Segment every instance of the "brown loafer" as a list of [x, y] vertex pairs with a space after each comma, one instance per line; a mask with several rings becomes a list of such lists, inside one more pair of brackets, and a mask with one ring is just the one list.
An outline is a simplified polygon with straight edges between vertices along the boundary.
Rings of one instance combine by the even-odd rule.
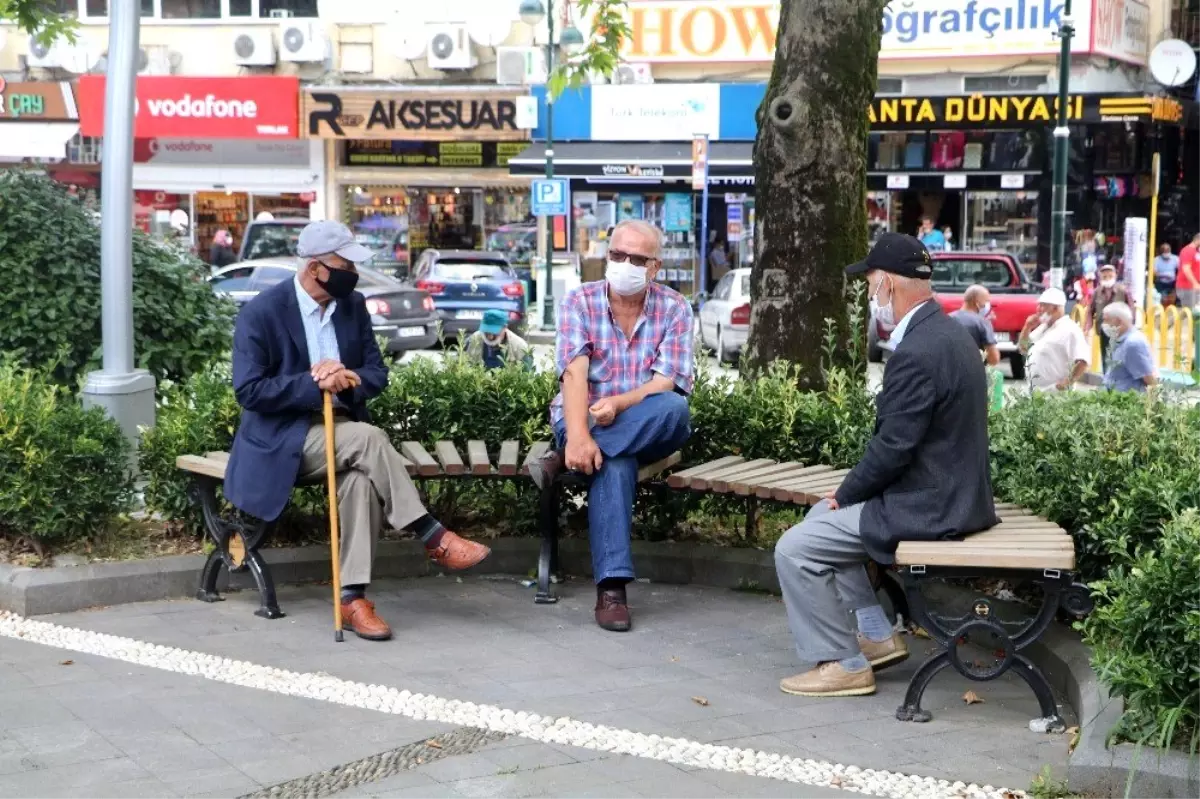
[[360, 638], [376, 641], [389, 640], [392, 636], [392, 632], [389, 626], [376, 614], [374, 604], [370, 601], [361, 597], [348, 602], [342, 602], [341, 609], [343, 628], [357, 634]]
[[546, 490], [561, 473], [565, 467], [563, 455], [560, 451], [552, 449], [529, 465], [529, 475], [540, 492]]
[[598, 625], [603, 629], [614, 632], [629, 632], [632, 625], [631, 615], [628, 607], [625, 589], [621, 587], [616, 589], [597, 589], [597, 601], [595, 609], [595, 618]]
[[490, 553], [490, 548], [482, 544], [465, 539], [450, 531], [446, 531], [437, 547], [428, 551], [430, 559], [438, 565], [451, 570], [461, 570], [471, 568], [485, 559]]

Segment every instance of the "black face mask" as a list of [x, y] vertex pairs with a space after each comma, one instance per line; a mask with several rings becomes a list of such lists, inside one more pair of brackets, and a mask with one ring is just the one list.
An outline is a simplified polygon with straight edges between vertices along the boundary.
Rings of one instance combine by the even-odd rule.
[[316, 277], [316, 281], [333, 299], [345, 299], [354, 291], [359, 279], [359, 273], [330, 267], [326, 264], [322, 264], [329, 272], [328, 280], [322, 280]]

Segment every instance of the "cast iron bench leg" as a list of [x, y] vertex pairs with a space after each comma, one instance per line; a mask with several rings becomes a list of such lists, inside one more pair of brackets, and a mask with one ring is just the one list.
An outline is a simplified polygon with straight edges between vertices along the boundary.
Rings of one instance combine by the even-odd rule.
[[260, 608], [255, 611], [255, 615], [267, 619], [278, 619], [286, 616], [278, 606], [275, 587], [268, 566], [259, 551], [255, 548], [246, 553], [246, 562], [253, 576], [260, 595]]
[[[920, 588], [921, 581], [929, 577], [943, 576], [968, 577], [994, 576], [995, 571], [986, 569], [945, 569], [932, 572], [921, 566], [908, 566], [901, 571], [904, 589], [913, 621], [925, 629], [941, 650], [924, 662], [911, 679], [903, 704], [896, 712], [897, 719], [903, 721], [926, 722], [933, 718], [931, 713], [920, 708], [920, 699], [935, 675], [950, 665], [970, 681], [983, 682], [995, 680], [1011, 669], [1027, 683], [1038, 701], [1041, 717], [1036, 720], [1045, 732], [1061, 732], [1065, 727], [1050, 686], [1043, 673], [1021, 651], [1039, 638], [1053, 620], [1066, 591], [1069, 595], [1072, 587], [1070, 574], [1054, 570], [1046, 570], [1031, 576], [1040, 586], [1043, 594], [1041, 604], [1032, 617], [1021, 621], [1004, 621], [994, 610], [990, 599], [983, 597], [975, 599], [969, 612], [956, 618], [930, 612]], [[974, 636], [988, 636], [987, 646], [991, 648], [998, 661], [990, 666], [962, 659], [958, 646]]]
[[535, 604], [554, 604], [559, 600], [551, 591], [551, 575], [558, 567], [558, 513], [560, 501], [561, 487], [557, 480], [540, 493], [539, 502], [539, 525], [542, 536], [538, 562], [537, 591], [535, 597]]

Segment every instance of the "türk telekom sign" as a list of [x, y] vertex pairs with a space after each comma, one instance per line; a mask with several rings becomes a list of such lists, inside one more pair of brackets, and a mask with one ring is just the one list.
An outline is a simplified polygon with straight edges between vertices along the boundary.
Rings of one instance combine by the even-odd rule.
[[[261, 76], [218, 78], [162, 76], [137, 77], [134, 134], [136, 138], [257, 139], [289, 139], [298, 137], [299, 95], [299, 79], [291, 76]], [[105, 80], [102, 76], [83, 76], [79, 82], [79, 103], [82, 135], [103, 136]]]

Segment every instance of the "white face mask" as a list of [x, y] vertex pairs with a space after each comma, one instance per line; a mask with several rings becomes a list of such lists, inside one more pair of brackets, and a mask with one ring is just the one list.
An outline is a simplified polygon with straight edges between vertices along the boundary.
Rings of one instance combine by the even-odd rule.
[[1110, 339], [1115, 339], [1119, 338], [1122, 332], [1118, 326], [1108, 323], [1103, 323], [1101, 328], [1105, 335]]
[[983, 305], [979, 310], [979, 315], [986, 317], [990, 315], [992, 308], [990, 302]]
[[876, 287], [870, 298], [870, 311], [873, 318], [886, 330], [891, 330], [895, 328], [896, 322], [891, 299], [887, 305], [880, 305], [877, 297], [882, 288], [884, 282], [887, 278], [883, 278]]
[[1113, 287], [1116, 283], [1115, 278], [1104, 278], [1100, 280], [1100, 285], [1105, 288], [1109, 288]]
[[1049, 325], [1052, 319], [1051, 314], [1043, 312], [1039, 317], [1040, 321], [1043, 325]]
[[616, 262], [609, 259], [606, 266], [606, 280], [615, 293], [622, 296], [633, 296], [643, 291], [647, 285], [648, 268], [635, 266], [627, 262]]

